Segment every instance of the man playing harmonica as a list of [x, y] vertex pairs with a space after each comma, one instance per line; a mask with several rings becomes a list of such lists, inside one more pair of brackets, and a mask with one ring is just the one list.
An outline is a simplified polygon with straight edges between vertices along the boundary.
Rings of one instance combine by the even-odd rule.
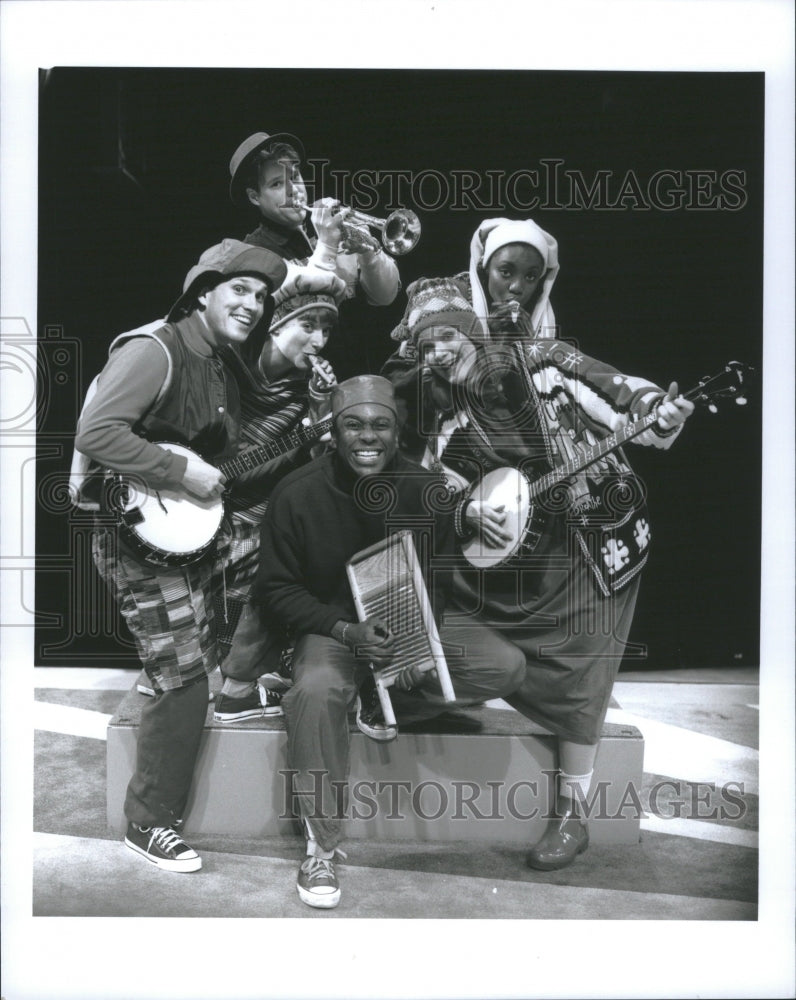
[[[344, 293], [344, 283], [336, 274], [311, 267], [290, 266], [286, 280], [274, 295], [274, 312], [264, 344], [241, 349], [251, 379], [242, 392], [242, 440], [253, 447], [282, 439], [306, 420], [315, 424], [329, 413], [330, 391], [337, 381], [329, 362], [321, 356], [337, 325], [338, 304]], [[311, 458], [308, 448], [293, 449], [267, 465], [259, 475], [250, 477], [243, 487], [232, 490], [226, 505], [231, 516], [230, 565], [234, 582], [226, 592], [225, 625], [221, 632], [222, 642], [231, 647], [221, 666], [224, 684], [215, 704], [214, 721], [228, 723], [257, 717], [282, 715], [281, 693], [285, 686], [279, 676], [281, 647], [267, 664], [269, 677], [260, 685], [256, 684], [268, 655], [268, 638], [246, 603], [257, 568], [260, 526], [268, 508], [270, 494], [279, 480]]]
[[[261, 538], [259, 571], [251, 597], [274, 632], [287, 627], [294, 636], [293, 683], [283, 700], [288, 738], [288, 766], [294, 773], [293, 796], [306, 833], [306, 856], [298, 872], [297, 890], [302, 901], [317, 909], [337, 906], [341, 895], [333, 858], [341, 840], [342, 822], [336, 790], [346, 789], [349, 753], [348, 716], [371, 663], [379, 669], [391, 663], [394, 640], [384, 622], [374, 618], [358, 623], [346, 574], [346, 560], [388, 535], [390, 524], [380, 499], [389, 498], [389, 518], [417, 533], [430, 532], [431, 566], [423, 567], [435, 617], [440, 620], [451, 577], [443, 564], [452, 551], [453, 533], [449, 515], [431, 506], [440, 488], [439, 477], [407, 461], [398, 452], [396, 404], [390, 382], [378, 376], [364, 375], [349, 379], [332, 389], [332, 436], [336, 449], [287, 476], [274, 490]], [[458, 702], [477, 703], [511, 693], [524, 676], [524, 659], [491, 628], [441, 626], [440, 635]], [[400, 724], [441, 716], [447, 708], [437, 679], [407, 666], [396, 681], [392, 704]], [[362, 693], [358, 724], [369, 735], [382, 740], [394, 737], [368, 704], [367, 686], [375, 694], [372, 678]], [[443, 559], [435, 570], [434, 557]]]

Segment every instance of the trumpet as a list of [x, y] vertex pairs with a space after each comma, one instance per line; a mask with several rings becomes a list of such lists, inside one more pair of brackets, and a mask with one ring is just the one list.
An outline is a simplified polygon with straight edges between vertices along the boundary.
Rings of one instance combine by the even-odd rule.
[[[372, 227], [379, 232], [382, 244], [387, 251], [396, 256], [408, 253], [416, 246], [421, 234], [421, 224], [416, 214], [412, 210], [400, 208], [393, 212], [384, 220], [341, 205], [333, 213], [347, 212], [341, 224], [343, 233], [342, 248], [348, 252], [357, 253], [378, 247], [378, 242], [369, 231]], [[294, 206], [305, 211], [311, 208], [305, 201], [294, 199]]]
[[420, 221], [415, 213], [409, 209], [399, 208], [393, 212], [384, 220], [353, 209], [349, 210], [342, 222], [344, 246], [356, 253], [358, 248], [366, 249], [373, 246], [375, 241], [368, 230], [375, 229], [380, 233], [381, 243], [388, 252], [395, 256], [404, 255], [414, 249], [420, 239], [421, 231]]

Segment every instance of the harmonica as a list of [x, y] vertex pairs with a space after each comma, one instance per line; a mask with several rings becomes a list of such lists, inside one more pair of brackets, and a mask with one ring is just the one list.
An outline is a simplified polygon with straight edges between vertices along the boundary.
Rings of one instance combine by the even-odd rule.
[[336, 381], [334, 375], [327, 372], [321, 365], [321, 359], [316, 355], [309, 354], [307, 356], [314, 371], [317, 376], [330, 387], [334, 385]]

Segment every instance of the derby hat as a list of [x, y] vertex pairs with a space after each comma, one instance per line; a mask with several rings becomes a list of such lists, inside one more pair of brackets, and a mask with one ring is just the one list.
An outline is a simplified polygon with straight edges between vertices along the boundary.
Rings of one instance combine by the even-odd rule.
[[241, 143], [232, 156], [230, 163], [230, 197], [233, 203], [241, 205], [244, 201], [245, 189], [243, 181], [246, 170], [256, 155], [262, 150], [267, 150], [281, 144], [286, 144], [293, 147], [297, 152], [300, 162], [304, 161], [305, 155], [303, 146], [296, 136], [289, 133], [282, 133], [270, 134], [263, 132], [257, 132], [250, 136]]

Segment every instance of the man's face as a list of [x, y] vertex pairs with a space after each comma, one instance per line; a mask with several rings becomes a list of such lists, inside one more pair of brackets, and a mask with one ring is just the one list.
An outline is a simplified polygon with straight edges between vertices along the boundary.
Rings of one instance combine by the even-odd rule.
[[306, 210], [305, 206], [307, 197], [304, 183], [301, 176], [298, 162], [291, 159], [269, 160], [262, 170], [259, 189], [247, 188], [247, 195], [250, 202], [257, 207], [264, 218], [277, 224], [291, 228], [298, 228], [305, 218]]
[[306, 371], [311, 369], [310, 355], [316, 356], [326, 346], [335, 324], [335, 316], [331, 310], [319, 307], [304, 312], [290, 319], [282, 326], [272, 332], [271, 337], [274, 344], [295, 370]]
[[361, 403], [348, 408], [336, 418], [332, 433], [339, 456], [358, 477], [380, 473], [392, 460], [397, 450], [397, 421], [394, 412], [381, 404], [371, 403]]
[[535, 248], [525, 244], [509, 244], [498, 249], [489, 260], [487, 271], [488, 290], [493, 306], [509, 301], [517, 301], [524, 309], [536, 294], [545, 272], [544, 261], [541, 255]]
[[268, 294], [268, 287], [265, 281], [254, 276], [240, 275], [224, 281], [199, 297], [198, 302], [204, 307], [200, 314], [208, 331], [208, 341], [215, 346], [220, 346], [226, 342], [243, 343], [263, 316], [265, 300]]

